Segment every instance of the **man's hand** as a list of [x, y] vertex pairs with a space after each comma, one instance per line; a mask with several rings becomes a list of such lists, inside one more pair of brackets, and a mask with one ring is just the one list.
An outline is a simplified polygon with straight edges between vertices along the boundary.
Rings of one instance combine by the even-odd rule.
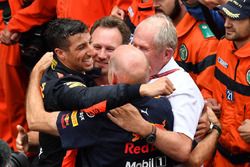
[[206, 106], [204, 106], [204, 108], [205, 110], [203, 111], [198, 123], [198, 125], [195, 136], [195, 140], [197, 141], [201, 141], [207, 134], [209, 130], [210, 123], [208, 117], [207, 110], [206, 112]]
[[28, 134], [24, 128], [20, 125], [17, 125], [17, 128], [16, 126], [18, 133], [16, 140], [16, 147], [19, 152], [27, 152], [29, 148], [28, 138]]
[[209, 107], [208, 106], [206, 112], [207, 110], [207, 114], [209, 122], [210, 122], [220, 127], [221, 129], [221, 125], [219, 120], [212, 109]]
[[34, 67], [33, 69], [33, 73], [37, 73], [36, 72], [43, 74], [46, 69], [50, 66], [53, 59], [53, 54], [52, 52], [48, 52], [43, 55], [43, 56], [37, 63]]
[[6, 45], [8, 45], [15, 44], [20, 38], [21, 34], [17, 32], [11, 32], [7, 29], [5, 29], [1, 31], [0, 34], [0, 43], [2, 43]]
[[219, 5], [225, 4], [228, 0], [199, 0], [199, 2], [206, 6], [210, 9], [212, 9]]
[[117, 125], [123, 129], [127, 131], [132, 132], [138, 134], [143, 137], [149, 134], [151, 134], [150, 133], [152, 129], [152, 125], [145, 120], [143, 118], [139, 112], [134, 106], [130, 104], [126, 104], [126, 105], [117, 108], [110, 111], [107, 115], [110, 120]]
[[123, 20], [125, 15], [125, 12], [117, 6], [114, 6], [111, 12], [111, 16], [114, 16], [118, 18]]
[[146, 84], [142, 84], [140, 88], [140, 92], [141, 96], [150, 96], [152, 97], [160, 95], [168, 95], [172, 94], [175, 89], [171, 81], [166, 77], [162, 77], [158, 79], [155, 82]]
[[210, 9], [212, 9], [219, 5], [225, 4], [228, 0], [183, 0], [186, 1], [187, 4], [192, 5], [198, 4], [198, 2], [199, 2]]
[[218, 118], [220, 118], [221, 110], [221, 106], [217, 101], [216, 99], [212, 98], [207, 98], [205, 101], [206, 105], [212, 109]]
[[246, 141], [244, 142], [250, 143], [250, 119], [246, 119], [238, 129], [239, 132], [242, 139]]

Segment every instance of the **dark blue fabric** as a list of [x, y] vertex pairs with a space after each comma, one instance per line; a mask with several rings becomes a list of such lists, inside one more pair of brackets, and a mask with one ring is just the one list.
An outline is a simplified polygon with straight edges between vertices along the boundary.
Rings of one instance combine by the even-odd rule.
[[[189, 13], [195, 18], [200, 21], [206, 21], [205, 17], [200, 5], [194, 6], [191, 7], [191, 6], [186, 5], [186, 8]], [[219, 31], [224, 32], [224, 19], [222, 15], [216, 10], [210, 10], [210, 13], [219, 30]]]
[[[57, 125], [61, 138], [62, 144], [64, 148], [82, 148], [78, 151], [88, 160], [90, 166], [97, 167], [114, 167], [137, 166], [154, 165], [162, 166], [166, 165], [171, 166], [172, 162], [168, 157], [159, 151], [152, 145], [146, 143], [145, 139], [139, 138], [136, 139], [136, 135], [132, 133], [127, 132], [111, 122], [106, 116], [106, 112], [96, 116], [92, 116], [85, 113], [76, 111], [75, 114], [68, 112], [61, 112], [58, 117], [57, 121]], [[162, 125], [162, 127], [173, 131], [173, 122], [174, 120], [173, 115], [169, 101], [165, 97], [157, 98], [153, 98], [145, 97], [145, 98], [132, 102], [138, 109], [143, 117], [150, 122], [155, 124]]]

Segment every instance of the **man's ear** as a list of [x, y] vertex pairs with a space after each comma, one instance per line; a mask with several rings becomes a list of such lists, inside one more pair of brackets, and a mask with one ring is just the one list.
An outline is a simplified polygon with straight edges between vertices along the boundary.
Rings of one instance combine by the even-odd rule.
[[173, 55], [174, 54], [174, 50], [171, 48], [166, 48], [165, 51], [165, 57], [167, 63]]
[[153, 67], [149, 66], [149, 74], [153, 73], [152, 72], [152, 68]]
[[118, 80], [117, 75], [112, 71], [114, 70], [109, 70], [108, 77], [109, 83], [113, 85], [118, 83]]
[[55, 48], [54, 51], [59, 59], [62, 61], [65, 59], [65, 51], [63, 51], [63, 50], [59, 48]]

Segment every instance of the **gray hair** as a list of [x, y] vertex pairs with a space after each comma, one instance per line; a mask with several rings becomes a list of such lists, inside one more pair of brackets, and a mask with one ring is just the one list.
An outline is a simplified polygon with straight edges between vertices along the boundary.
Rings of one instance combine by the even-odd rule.
[[158, 33], [155, 35], [154, 40], [154, 44], [158, 50], [159, 51], [161, 51], [167, 47], [169, 47], [175, 50], [177, 46], [177, 35], [175, 27], [173, 24], [171, 19], [167, 16], [163, 14], [159, 13], [160, 14], [156, 14], [150, 17], [145, 20], [146, 22], [152, 25], [156, 25], [159, 29]]

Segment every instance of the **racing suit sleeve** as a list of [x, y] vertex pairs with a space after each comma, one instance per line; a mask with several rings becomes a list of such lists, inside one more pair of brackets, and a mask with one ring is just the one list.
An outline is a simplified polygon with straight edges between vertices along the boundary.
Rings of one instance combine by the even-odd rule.
[[[42, 84], [43, 90], [45, 108], [47, 111], [62, 110], [68, 110], [85, 109], [84, 112], [95, 112], [95, 114], [117, 107], [126, 103], [132, 100], [140, 97], [139, 88], [140, 90], [140, 84], [131, 85], [121, 84], [110, 86], [105, 86], [87, 87], [83, 84], [83, 80], [79, 77], [75, 76], [67, 76], [56, 80], [52, 80]], [[91, 109], [86, 109], [91, 106]]]

